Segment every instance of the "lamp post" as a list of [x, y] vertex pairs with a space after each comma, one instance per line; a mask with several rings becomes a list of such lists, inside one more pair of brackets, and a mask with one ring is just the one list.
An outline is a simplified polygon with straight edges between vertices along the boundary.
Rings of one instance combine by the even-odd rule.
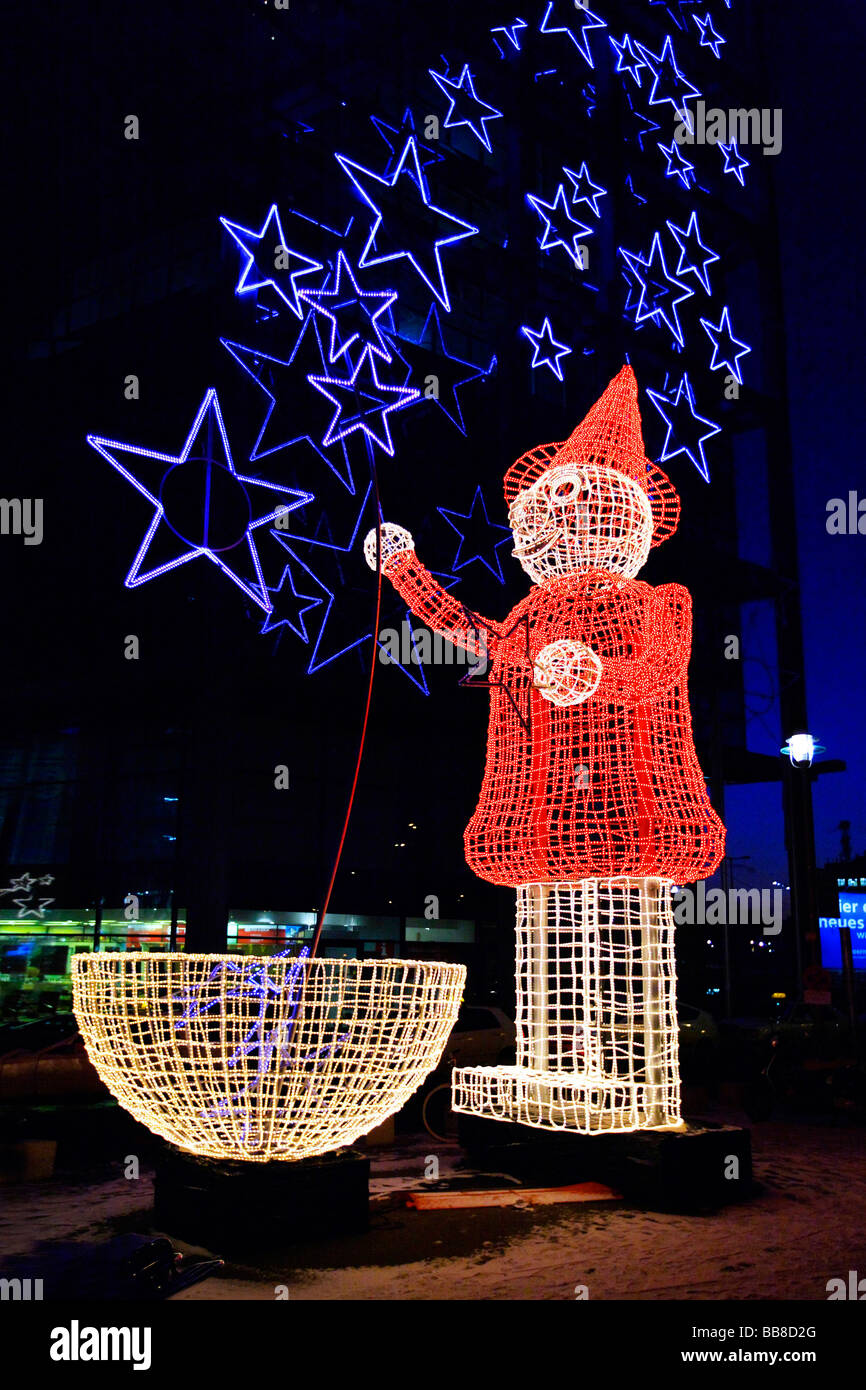
[[826, 773], [846, 771], [846, 763], [841, 760], [829, 760], [813, 765], [814, 759], [826, 750], [810, 734], [801, 729], [793, 732], [779, 752], [788, 760], [783, 779], [785, 806], [786, 839], [791, 874], [792, 914], [794, 924], [798, 989], [802, 986], [805, 953], [808, 965], [820, 965], [820, 954], [816, 884], [816, 863], [812, 792], [813, 783], [817, 777]]

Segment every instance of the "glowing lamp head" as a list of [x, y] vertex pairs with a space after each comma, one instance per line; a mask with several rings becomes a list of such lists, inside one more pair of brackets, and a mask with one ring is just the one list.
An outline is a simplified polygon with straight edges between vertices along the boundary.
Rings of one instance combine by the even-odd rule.
[[788, 739], [781, 752], [788, 756], [793, 765], [802, 766], [811, 766], [816, 753], [824, 751], [823, 747], [816, 743], [812, 735], [804, 732], [797, 732]]

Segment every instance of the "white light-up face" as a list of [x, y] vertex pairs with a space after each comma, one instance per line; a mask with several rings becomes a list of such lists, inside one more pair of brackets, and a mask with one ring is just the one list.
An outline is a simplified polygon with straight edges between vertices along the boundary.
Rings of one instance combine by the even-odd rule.
[[515, 543], [514, 555], [533, 582], [539, 583], [547, 578], [599, 569], [633, 578], [646, 562], [652, 543], [653, 517], [649, 499], [639, 484], [617, 470], [595, 465], [581, 468], [570, 463], [547, 470], [533, 485], [520, 493], [508, 512]]

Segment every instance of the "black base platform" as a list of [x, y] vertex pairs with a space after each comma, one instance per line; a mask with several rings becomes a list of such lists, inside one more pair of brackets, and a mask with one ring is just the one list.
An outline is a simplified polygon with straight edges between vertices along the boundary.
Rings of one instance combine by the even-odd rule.
[[595, 1181], [603, 1183], [643, 1206], [665, 1211], [708, 1211], [750, 1197], [754, 1190], [749, 1129], [697, 1119], [688, 1123], [683, 1131], [643, 1131], [589, 1136], [540, 1130], [518, 1124], [460, 1115], [458, 1127], [459, 1141], [472, 1167], [507, 1173], [528, 1184], [543, 1186]]
[[265, 1248], [311, 1238], [364, 1232], [369, 1227], [369, 1158], [352, 1150], [294, 1162], [226, 1162], [188, 1155], [165, 1144], [155, 1157], [154, 1228], [190, 1243], [215, 1250]]

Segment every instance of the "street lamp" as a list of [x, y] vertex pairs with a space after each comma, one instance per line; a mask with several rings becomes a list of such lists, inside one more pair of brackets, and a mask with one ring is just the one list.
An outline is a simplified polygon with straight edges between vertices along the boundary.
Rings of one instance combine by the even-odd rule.
[[825, 747], [816, 743], [813, 736], [803, 731], [799, 731], [790, 736], [780, 751], [783, 755], [787, 755], [793, 766], [811, 767], [815, 755], [826, 751]]

